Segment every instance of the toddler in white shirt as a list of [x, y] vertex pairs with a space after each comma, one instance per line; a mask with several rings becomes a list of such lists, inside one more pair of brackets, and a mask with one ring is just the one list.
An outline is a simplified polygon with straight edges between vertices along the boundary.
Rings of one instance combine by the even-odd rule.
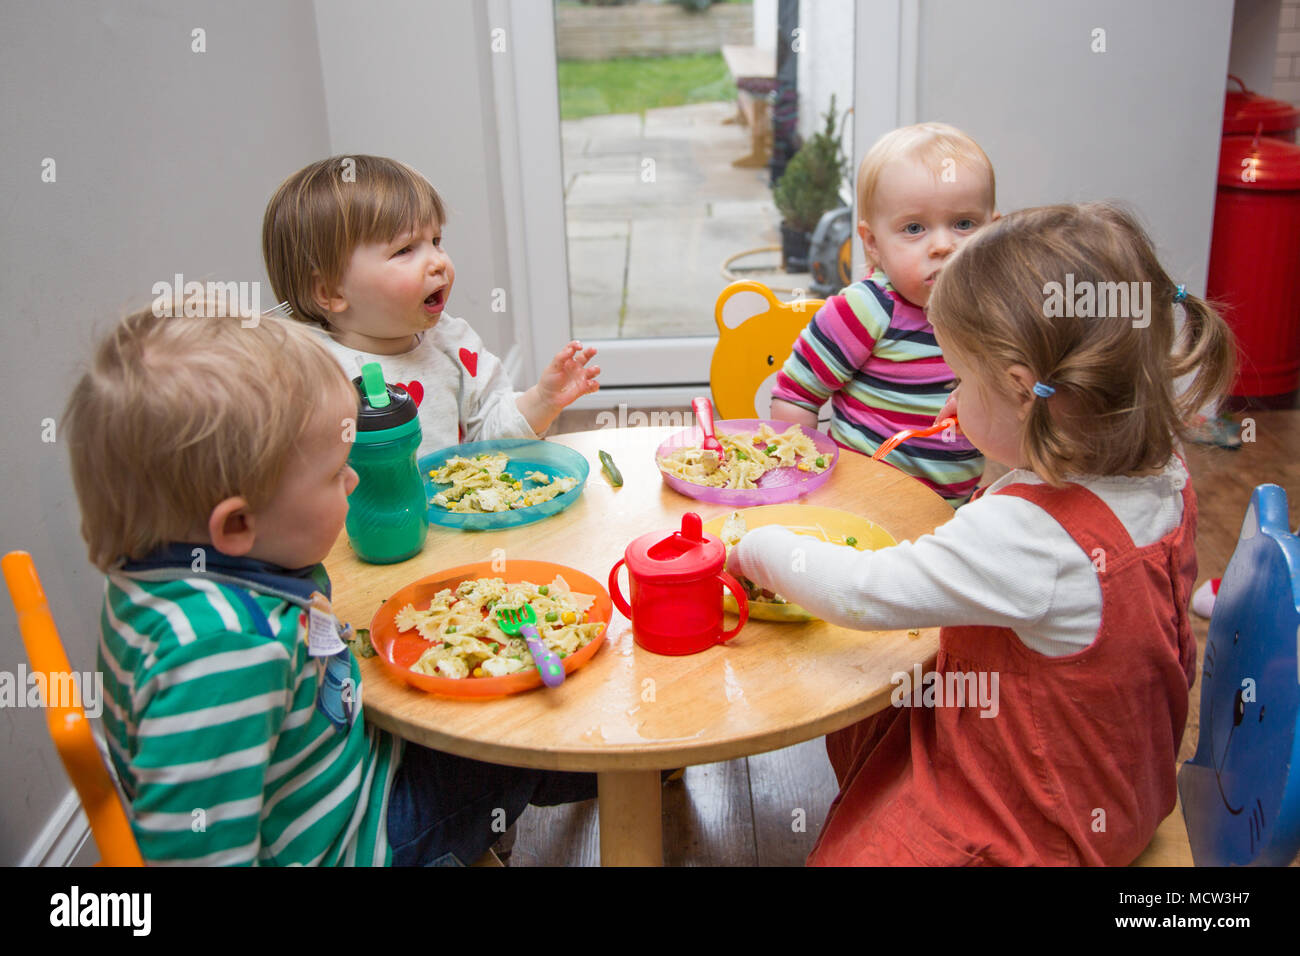
[[358, 377], [363, 362], [380, 361], [387, 381], [403, 386], [418, 403], [422, 433], [419, 456], [462, 442], [501, 438], [538, 438], [577, 397], [598, 390], [599, 367], [587, 365], [597, 350], [573, 341], [560, 350], [532, 388], [516, 394], [498, 358], [488, 351], [468, 323], [445, 313], [455, 278], [454, 266], [441, 240], [446, 211], [436, 190], [420, 173], [400, 162], [372, 155], [336, 156], [310, 165], [285, 180], [268, 203], [263, 222], [263, 254], [276, 296], [290, 305], [293, 317], [318, 325], [349, 377]]
[[[940, 626], [939, 656], [923, 687], [892, 695], [895, 707], [826, 738], [841, 790], [811, 857], [812, 864], [1128, 864], [1142, 850], [1175, 801], [1175, 763], [1187, 716], [1197, 651], [1186, 613], [1196, 575], [1194, 494], [1173, 442], [1193, 413], [1226, 389], [1233, 371], [1232, 337], [1220, 316], [1167, 277], [1142, 229], [1127, 212], [1104, 203], [1021, 210], [983, 228], [951, 258], [936, 282], [928, 312], [945, 359], [960, 380], [947, 408], [976, 449], [1014, 469], [932, 534], [876, 552], [859, 552], [766, 526], [749, 534], [734, 547], [727, 567], [834, 624], [866, 630]], [[958, 678], [997, 688], [1001, 699], [980, 711], [935, 694]], [[1187, 374], [1193, 381], [1177, 396], [1173, 380]], [[1179, 335], [1173, 316], [1180, 305], [1187, 318]]]

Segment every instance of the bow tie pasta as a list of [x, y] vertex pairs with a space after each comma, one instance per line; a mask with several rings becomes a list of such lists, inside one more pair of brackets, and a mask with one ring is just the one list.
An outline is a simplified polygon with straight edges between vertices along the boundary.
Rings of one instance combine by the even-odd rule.
[[818, 474], [829, 468], [829, 460], [820, 454], [812, 439], [796, 424], [779, 434], [764, 422], [755, 433], [734, 434], [718, 433], [717, 437], [723, 448], [723, 458], [720, 462], [715, 453], [705, 451], [699, 446], [680, 449], [658, 460], [660, 467], [668, 474], [694, 484], [729, 489], [753, 489], [765, 473], [778, 468], [791, 467], [812, 474]]
[[431, 480], [439, 484], [451, 484], [451, 488], [439, 492], [431, 498], [434, 505], [456, 513], [496, 513], [530, 507], [550, 500], [572, 489], [578, 482], [576, 478], [568, 476], [553, 479], [542, 471], [528, 471], [522, 480], [506, 473], [510, 458], [503, 453], [477, 455], [472, 458], [453, 457], [442, 468], [429, 472]]
[[410, 668], [418, 673], [454, 679], [503, 676], [535, 666], [525, 639], [506, 635], [497, 624], [496, 612], [531, 606], [537, 619], [535, 626], [543, 644], [563, 658], [592, 642], [603, 631], [603, 622], [586, 622], [595, 596], [572, 592], [564, 578], [558, 575], [548, 586], [523, 582], [508, 584], [500, 578], [471, 579], [437, 593], [426, 610], [417, 610], [409, 603], [394, 618], [399, 632], [415, 630], [431, 645]]

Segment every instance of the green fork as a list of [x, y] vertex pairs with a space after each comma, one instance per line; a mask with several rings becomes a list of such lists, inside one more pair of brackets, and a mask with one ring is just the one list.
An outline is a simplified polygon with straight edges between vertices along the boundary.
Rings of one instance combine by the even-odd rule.
[[498, 625], [503, 632], [511, 636], [523, 635], [527, 643], [543, 682], [547, 687], [556, 687], [565, 680], [565, 671], [559, 656], [543, 644], [535, 627], [536, 616], [531, 606], [526, 604], [522, 608], [512, 609], [500, 609], [496, 611]]

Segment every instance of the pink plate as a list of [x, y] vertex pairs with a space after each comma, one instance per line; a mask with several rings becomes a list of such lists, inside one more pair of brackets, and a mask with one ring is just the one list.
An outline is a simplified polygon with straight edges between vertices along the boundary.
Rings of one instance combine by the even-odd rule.
[[[735, 507], [747, 507], [779, 503], [806, 495], [823, 485], [830, 477], [839, 456], [839, 446], [828, 436], [811, 428], [803, 427], [803, 432], [811, 437], [819, 453], [830, 458], [829, 467], [819, 475], [803, 472], [794, 467], [779, 468], [762, 475], [754, 489], [732, 489], [708, 487], [692, 483], [669, 474], [659, 467], [665, 484], [684, 495], [704, 501]], [[731, 419], [715, 421], [715, 434], [755, 434], [763, 423], [780, 433], [789, 428], [792, 423], [763, 419]], [[703, 436], [697, 428], [691, 428], [670, 436], [656, 450], [656, 462], [679, 449], [700, 446]]]

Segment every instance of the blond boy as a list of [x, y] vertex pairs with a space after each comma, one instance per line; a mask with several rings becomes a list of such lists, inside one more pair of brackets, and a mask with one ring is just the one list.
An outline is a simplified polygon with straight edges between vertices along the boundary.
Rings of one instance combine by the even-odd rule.
[[516, 816], [531, 799], [557, 802], [594, 795], [594, 782], [573, 774], [559, 788], [542, 773], [490, 766], [409, 745], [363, 723], [361, 673], [329, 605], [330, 583], [321, 562], [342, 530], [356, 474], [347, 463], [359, 396], [327, 349], [303, 326], [267, 317], [250, 327], [237, 318], [157, 317], [148, 311], [129, 316], [102, 342], [71, 396], [66, 416], [73, 475], [91, 559], [107, 576], [98, 659], [106, 681], [105, 731], [142, 854], [151, 863], [227, 865], [367, 865], [471, 862], [492, 843], [490, 810], [473, 802], [487, 800]]
[[[773, 389], [772, 417], [815, 427], [818, 409], [829, 398], [832, 404], [831, 436], [842, 446], [870, 455], [896, 431], [930, 424], [943, 409], [956, 378], [945, 363], [924, 309], [945, 262], [978, 228], [997, 218], [993, 169], [986, 155], [970, 137], [945, 123], [926, 123], [894, 130], [881, 138], [861, 161], [857, 177], [858, 229], [870, 269], [868, 276], [827, 300], [800, 336]], [[928, 439], [914, 439], [890, 454], [889, 462], [927, 485], [955, 506], [968, 499], [983, 471], [984, 459], [961, 435], [947, 432]]]

